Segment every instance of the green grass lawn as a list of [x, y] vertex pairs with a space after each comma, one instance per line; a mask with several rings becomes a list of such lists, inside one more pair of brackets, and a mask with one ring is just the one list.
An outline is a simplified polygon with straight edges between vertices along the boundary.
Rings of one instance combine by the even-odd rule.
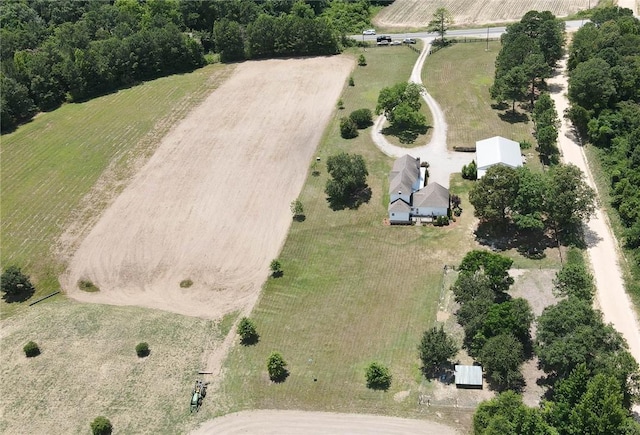
[[[533, 121], [511, 123], [499, 117], [505, 110], [495, 110], [490, 106], [494, 103], [489, 96], [489, 88], [493, 82], [495, 67], [495, 60], [500, 48], [500, 42], [490, 42], [488, 52], [484, 41], [475, 43], [459, 43], [436, 52], [427, 58], [422, 75], [423, 82], [427, 90], [438, 102], [443, 109], [448, 126], [448, 146], [450, 150], [455, 146], [474, 147], [476, 141], [496, 136], [502, 136], [519, 142], [525, 140], [535, 144], [532, 134], [533, 128]], [[540, 163], [533, 148], [523, 151], [527, 157], [527, 165], [540, 168]]]
[[[154, 150], [162, 136], [196, 104], [204, 98], [230, 71], [229, 67], [211, 65], [189, 74], [175, 75], [148, 82], [79, 104], [67, 104], [52, 112], [39, 114], [33, 121], [2, 137], [1, 155], [2, 167], [0, 179], [2, 194], [0, 205], [2, 246], [0, 260], [3, 268], [15, 263], [32, 277], [37, 288], [36, 297], [58, 289], [57, 276], [62, 266], [52, 251], [59, 237], [72, 221], [83, 224], [92, 220], [104, 207], [109, 196], [94, 194], [86, 204], [80, 203], [106, 171], [108, 187], [105, 191], [110, 195], [115, 195], [140, 162]], [[3, 317], [15, 311], [20, 305], [1, 302], [0, 307]]]

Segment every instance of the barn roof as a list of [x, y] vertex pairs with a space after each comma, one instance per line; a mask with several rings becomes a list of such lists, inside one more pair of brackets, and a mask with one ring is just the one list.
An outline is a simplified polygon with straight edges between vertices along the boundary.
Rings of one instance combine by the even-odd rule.
[[449, 207], [449, 190], [434, 181], [425, 187], [415, 192], [413, 196], [413, 207], [424, 207], [447, 208]]
[[519, 143], [499, 136], [481, 140], [476, 142], [476, 149], [477, 167], [480, 169], [486, 169], [490, 166], [497, 164], [503, 164], [514, 168], [522, 165], [522, 158]]
[[456, 386], [482, 387], [483, 383], [482, 376], [482, 366], [455, 365], [455, 382]]

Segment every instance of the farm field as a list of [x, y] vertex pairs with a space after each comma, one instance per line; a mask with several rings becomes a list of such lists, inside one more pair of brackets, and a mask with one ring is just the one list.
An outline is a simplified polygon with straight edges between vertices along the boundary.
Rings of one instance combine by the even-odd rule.
[[[72, 298], [87, 302], [145, 306], [183, 314], [215, 319], [229, 312], [252, 306], [268, 273], [269, 264], [277, 255], [291, 223], [290, 203], [296, 198], [304, 182], [309, 163], [353, 64], [346, 56], [247, 61], [238, 65], [232, 77], [218, 88], [163, 139], [157, 151], [100, 219], [78, 248], [62, 281], [63, 287]], [[89, 280], [102, 290], [88, 294], [77, 287], [79, 280]], [[191, 279], [192, 286], [182, 289], [179, 283]]]
[[[57, 276], [62, 270], [64, 261], [79, 239], [95, 222], [100, 213], [123, 187], [123, 183], [154, 150], [160, 139], [178, 121], [225, 79], [234, 68], [230, 66], [212, 65], [188, 74], [170, 76], [149, 82], [79, 104], [67, 104], [52, 112], [38, 115], [33, 121], [20, 127], [16, 132], [2, 136], [0, 181], [2, 186], [2, 199], [0, 203], [2, 249], [0, 253], [0, 263], [4, 266], [16, 264], [29, 274], [37, 285], [36, 297], [59, 289]], [[0, 310], [3, 317], [17, 310], [18, 304], [7, 304], [2, 300]], [[65, 243], [57, 245], [61, 235]]]
[[[219, 346], [231, 327], [237, 315], [230, 315], [218, 322], [134, 307], [116, 307], [104, 305], [82, 304], [67, 300], [60, 300], [37, 305], [2, 322], [2, 365], [0, 369], [0, 406], [3, 416], [0, 420], [0, 432], [5, 434], [90, 433], [89, 423], [99, 415], [106, 415], [114, 425], [115, 433], [183, 433], [211, 416], [206, 405], [198, 415], [191, 415], [189, 409], [191, 390], [204, 362], [202, 356]], [[42, 352], [38, 357], [27, 359], [21, 349], [29, 339], [38, 343]], [[149, 342], [151, 354], [142, 360], [136, 356], [135, 347], [141, 341]]]
[[[451, 190], [462, 197], [464, 212], [457, 222], [447, 228], [425, 227], [389, 227], [381, 224], [387, 207], [387, 177], [392, 161], [377, 149], [366, 132], [350, 142], [339, 138], [338, 113], [317, 153], [322, 162], [312, 164], [312, 169], [320, 172], [319, 176], [310, 175], [301, 195], [307, 218], [302, 222], [294, 222], [280, 256], [284, 272], [284, 277], [268, 280], [253, 314], [261, 340], [253, 347], [234, 346], [226, 363], [219, 406], [225, 413], [244, 409], [265, 408], [377, 413], [414, 417], [431, 415], [416, 403], [418, 394], [431, 392], [436, 386], [421, 377], [416, 348], [423, 331], [434, 324], [443, 282], [443, 266], [457, 264], [468, 250], [478, 247], [472, 234], [476, 224], [467, 197], [471, 183], [455, 177]], [[372, 199], [358, 210], [330, 211], [323, 191], [327, 176], [323, 161], [339, 151], [362, 154], [369, 168], [369, 185], [372, 190]], [[374, 107], [378, 90], [409, 75], [415, 55], [408, 51], [390, 63], [381, 49], [366, 52], [368, 66], [354, 70], [355, 87], [346, 87], [343, 96], [347, 112], [360, 107]], [[365, 388], [364, 367], [373, 360], [389, 365], [394, 378], [389, 392], [375, 392]], [[279, 351], [289, 364], [290, 376], [282, 384], [271, 384], [266, 373], [265, 361], [271, 351]], [[448, 422], [459, 421], [459, 427], [468, 428], [471, 411], [446, 409], [442, 412], [453, 412]], [[518, 267], [539, 267], [539, 264], [508, 251]], [[557, 266], [557, 256], [552, 253], [544, 260], [545, 267]], [[442, 50], [444, 60], [452, 62], [447, 56], [459, 56], [453, 51]], [[484, 56], [470, 56], [477, 62], [484, 63]], [[468, 127], [455, 122], [453, 129]], [[427, 77], [431, 67], [427, 59]]]
[[[440, 1], [424, 0], [397, 0], [389, 6], [383, 9], [374, 19], [374, 25], [383, 28], [425, 28], [433, 18], [433, 14], [437, 8], [444, 7], [453, 14], [454, 25], [459, 26], [476, 25], [481, 26], [488, 23], [498, 23], [518, 20], [527, 12], [531, 10], [548, 10], [557, 16], [566, 16], [574, 14], [578, 11], [588, 9], [590, 0], [535, 0], [531, 1], [509, 0], [486, 0], [482, 1], [464, 0], [444, 0]], [[591, 7], [595, 5], [597, 0], [593, 0]]]

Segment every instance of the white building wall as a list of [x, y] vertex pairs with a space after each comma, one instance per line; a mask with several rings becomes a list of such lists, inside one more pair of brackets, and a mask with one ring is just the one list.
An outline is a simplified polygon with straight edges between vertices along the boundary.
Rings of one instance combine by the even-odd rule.
[[392, 222], [401, 222], [405, 223], [410, 221], [410, 216], [409, 212], [389, 212], [389, 221]]

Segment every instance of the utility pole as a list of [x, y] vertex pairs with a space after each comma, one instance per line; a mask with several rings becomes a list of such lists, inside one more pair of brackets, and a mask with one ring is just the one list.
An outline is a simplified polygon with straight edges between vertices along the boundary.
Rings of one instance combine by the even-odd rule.
[[489, 49], [489, 27], [487, 27], [487, 31], [486, 44], [486, 50], [484, 51], [488, 51]]

